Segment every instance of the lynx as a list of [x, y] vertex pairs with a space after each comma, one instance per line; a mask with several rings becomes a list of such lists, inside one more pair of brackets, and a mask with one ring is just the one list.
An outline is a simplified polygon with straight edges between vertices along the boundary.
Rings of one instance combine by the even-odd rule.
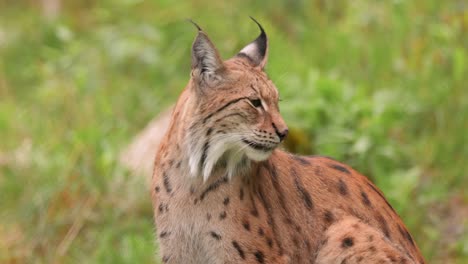
[[262, 33], [230, 60], [222, 61], [217, 50], [204, 31], [197, 24], [198, 34], [192, 46], [191, 79], [176, 104], [169, 128], [157, 152], [151, 189], [160, 255], [163, 263], [397, 263], [425, 263], [420, 251], [398, 215], [373, 183], [350, 167], [330, 158], [319, 156], [298, 156], [279, 149], [279, 145], [288, 134], [288, 128], [279, 111], [277, 89], [264, 70], [268, 55], [268, 38], [262, 26], [254, 20]]

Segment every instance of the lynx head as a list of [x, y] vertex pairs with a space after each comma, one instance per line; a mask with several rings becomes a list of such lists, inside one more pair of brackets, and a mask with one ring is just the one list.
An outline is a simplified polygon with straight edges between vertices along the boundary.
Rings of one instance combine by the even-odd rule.
[[252, 18], [259, 27], [261, 32], [255, 40], [246, 46], [234, 57], [226, 61], [222, 61], [217, 50], [206, 34], [194, 23], [198, 29], [198, 34], [193, 44], [192, 51], [192, 68], [190, 82], [186, 90], [189, 107], [184, 110], [189, 119], [189, 124], [185, 139], [188, 149], [190, 172], [192, 176], [202, 175], [205, 180], [209, 177], [215, 167], [225, 168], [230, 177], [249, 165], [252, 161], [256, 162], [266, 160], [272, 152], [288, 134], [288, 129], [279, 112], [278, 103], [279, 95], [275, 86], [264, 71], [268, 55], [268, 39], [261, 25]]

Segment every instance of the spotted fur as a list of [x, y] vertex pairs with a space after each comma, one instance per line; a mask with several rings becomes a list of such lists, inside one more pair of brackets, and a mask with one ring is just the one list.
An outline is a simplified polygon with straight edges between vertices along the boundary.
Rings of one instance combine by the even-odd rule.
[[279, 112], [277, 89], [263, 70], [267, 60], [268, 41], [265, 33], [260, 25], [261, 35], [234, 57], [223, 62], [214, 46], [205, 33], [200, 28], [192, 49], [192, 66], [191, 79], [179, 99], [172, 115], [170, 127], [157, 153], [152, 181], [152, 196], [161, 260], [165, 263], [425, 263], [414, 241], [399, 217], [385, 199], [381, 191], [365, 177], [348, 166], [329, 158], [317, 156], [307, 157], [291, 154], [277, 148], [287, 133], [287, 127]]

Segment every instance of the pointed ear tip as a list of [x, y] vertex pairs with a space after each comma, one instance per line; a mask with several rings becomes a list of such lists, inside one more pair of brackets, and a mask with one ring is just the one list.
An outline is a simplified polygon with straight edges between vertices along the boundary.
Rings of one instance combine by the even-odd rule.
[[262, 35], [266, 35], [266, 34], [263, 27], [262, 26], [256, 19], [251, 16], [249, 16], [251, 20], [253, 20], [258, 26], [261, 31]]
[[188, 20], [186, 21], [192, 24], [197, 28], [199, 32], [203, 32], [202, 28], [190, 18], [189, 18], [185, 20]]

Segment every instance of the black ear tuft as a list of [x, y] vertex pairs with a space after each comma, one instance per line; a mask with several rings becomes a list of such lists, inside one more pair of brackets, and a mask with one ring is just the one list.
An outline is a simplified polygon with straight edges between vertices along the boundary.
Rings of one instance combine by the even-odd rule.
[[199, 31], [203, 31], [200, 26], [191, 19], [187, 19], [187, 21], [193, 24], [198, 30]]
[[268, 39], [266, 34], [263, 28], [259, 22], [252, 17], [250, 17], [258, 26], [261, 32], [259, 36], [252, 42], [243, 48], [236, 56], [243, 57], [247, 57], [255, 67], [259, 66], [262, 70], [264, 68], [267, 62], [268, 56]]

